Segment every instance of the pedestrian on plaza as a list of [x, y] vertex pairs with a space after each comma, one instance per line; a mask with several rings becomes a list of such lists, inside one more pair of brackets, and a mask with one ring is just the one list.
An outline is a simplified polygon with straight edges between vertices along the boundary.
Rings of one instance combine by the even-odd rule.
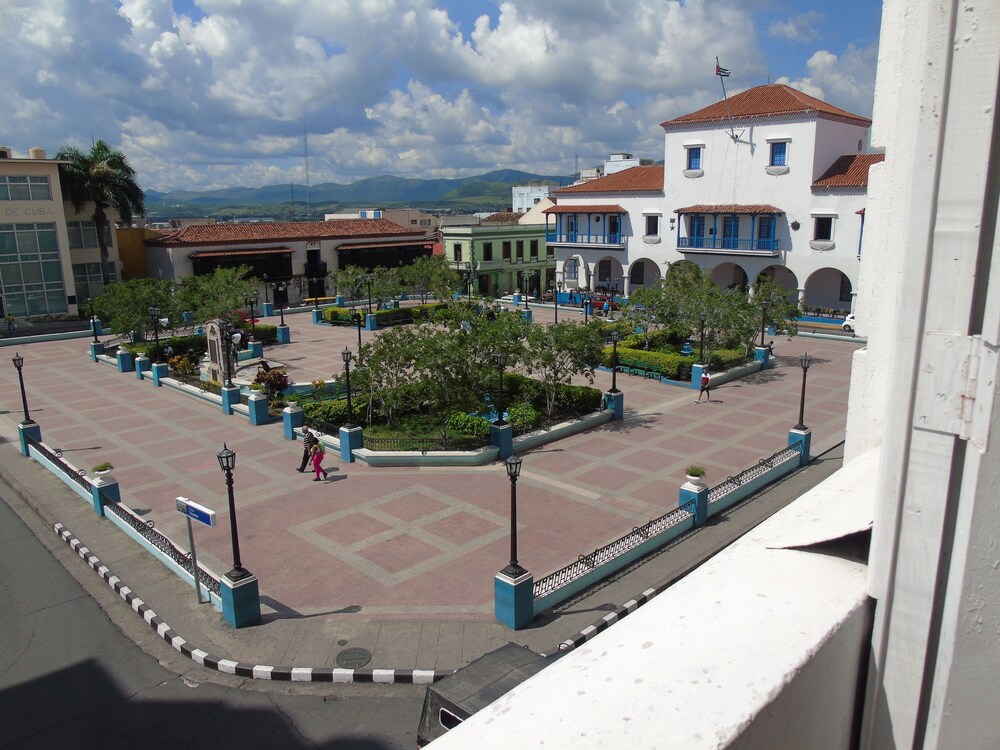
[[310, 428], [307, 426], [303, 428], [303, 451], [300, 466], [296, 469], [300, 473], [304, 473], [312, 455], [312, 447], [318, 444], [318, 440], [314, 433], [311, 432]]
[[770, 340], [767, 345], [767, 349], [769, 354], [769, 358], [774, 356], [774, 352], [773, 348], [774, 342], [773, 340]]
[[703, 394], [706, 396], [706, 401], [711, 402], [710, 394], [711, 380], [711, 375], [706, 367], [702, 372], [701, 376], [699, 396], [695, 403], [701, 403], [701, 398]]
[[313, 481], [321, 481], [320, 476], [321, 473], [323, 479], [327, 479], [327, 471], [322, 468], [322, 461], [325, 456], [325, 452], [322, 444], [317, 441], [311, 448], [312, 463], [315, 474]]
[[607, 318], [610, 310], [610, 302], [606, 299], [603, 304], [602, 311], [603, 317]]
[[4, 319], [6, 324], [9, 335], [13, 335], [16, 330], [16, 321], [13, 315], [8, 312]]

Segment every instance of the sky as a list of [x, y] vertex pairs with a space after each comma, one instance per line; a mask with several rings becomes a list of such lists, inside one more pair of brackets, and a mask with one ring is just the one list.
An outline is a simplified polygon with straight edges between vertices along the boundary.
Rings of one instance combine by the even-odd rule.
[[0, 143], [25, 158], [30, 147], [42, 146], [51, 158], [62, 145], [88, 149], [96, 138], [125, 153], [143, 189], [170, 190], [354, 181], [385, 174], [422, 179], [460, 177], [506, 168], [566, 176], [624, 150], [641, 158], [663, 159], [663, 122], [723, 98], [714, 60], [732, 73], [724, 82], [729, 95], [762, 83], [785, 83], [859, 115], [871, 116], [881, 14], [877, 0], [225, 0], [0, 0], [0, 71], [5, 71]]

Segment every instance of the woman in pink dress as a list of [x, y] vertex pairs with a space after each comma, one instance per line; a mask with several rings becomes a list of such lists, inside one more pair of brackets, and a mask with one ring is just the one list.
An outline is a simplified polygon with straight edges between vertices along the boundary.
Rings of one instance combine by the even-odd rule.
[[312, 455], [312, 464], [315, 474], [313, 481], [322, 481], [320, 476], [322, 473], [322, 479], [327, 479], [327, 471], [322, 468], [322, 463], [325, 453], [322, 444], [317, 442], [311, 449]]

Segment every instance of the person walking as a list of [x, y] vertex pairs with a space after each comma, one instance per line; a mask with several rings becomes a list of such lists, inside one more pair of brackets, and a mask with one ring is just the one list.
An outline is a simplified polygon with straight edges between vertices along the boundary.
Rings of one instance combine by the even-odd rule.
[[706, 396], [706, 402], [710, 402], [711, 375], [706, 366], [706, 368], [702, 370], [699, 395], [695, 403], [701, 403], [701, 398], [703, 394]]
[[317, 441], [311, 448], [312, 463], [315, 474], [313, 481], [321, 481], [320, 474], [324, 480], [327, 478], [327, 471], [322, 468], [322, 462], [325, 456], [325, 452], [322, 444]]
[[8, 335], [12, 335], [16, 330], [16, 321], [13, 315], [9, 311], [6, 315], [4, 320], [8, 331]]
[[315, 435], [307, 425], [303, 429], [303, 451], [300, 466], [296, 469], [300, 473], [304, 473], [312, 455], [312, 447], [318, 444], [318, 440]]

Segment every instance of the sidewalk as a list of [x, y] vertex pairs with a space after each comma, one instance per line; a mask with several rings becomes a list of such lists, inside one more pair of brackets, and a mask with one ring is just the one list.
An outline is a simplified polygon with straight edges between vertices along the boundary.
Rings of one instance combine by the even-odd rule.
[[[265, 622], [257, 627], [233, 631], [210, 605], [196, 605], [194, 593], [47, 472], [16, 453], [17, 384], [11, 367], [0, 370], [8, 412], [0, 421], [0, 436], [15, 444], [0, 449], [0, 477], [17, 490], [5, 491], [26, 521], [135, 641], [173, 670], [197, 680], [244, 682], [241, 678], [210, 672], [168, 645], [47, 527], [61, 523], [191, 647], [244, 664], [326, 669], [319, 678], [330, 679], [339, 654], [347, 648], [366, 648], [373, 656], [353, 680], [419, 681], [452, 671], [510, 640], [547, 654], [619, 606], [685, 570], [834, 470], [836, 453], [786, 479], [766, 494], [696, 532], [693, 537], [540, 619], [525, 631], [510, 632], [492, 618], [492, 575], [508, 561], [507, 481], [501, 465], [473, 469], [382, 469], [331, 462], [337, 482], [314, 483], [294, 472], [302, 445], [282, 440], [279, 426], [253, 427], [181, 395], [88, 361], [84, 341], [36, 343], [23, 352], [31, 411], [47, 444], [60, 447], [77, 466], [112, 460], [126, 503], [186, 548], [186, 532], [171, 499], [182, 494], [218, 510], [220, 528], [198, 531], [199, 562], [220, 574], [229, 568], [228, 531], [221, 474], [214, 455], [225, 442], [237, 449], [236, 490], [243, 561], [261, 580]], [[794, 362], [806, 346], [817, 363], [810, 372], [806, 423], [815, 428], [814, 456], [842, 440], [851, 353], [858, 347], [839, 342], [779, 342], [779, 367], [714, 391], [712, 404], [694, 405], [694, 393], [628, 375], [617, 379], [627, 398], [625, 421], [525, 453], [519, 492], [520, 562], [540, 577], [674, 506], [686, 463], [695, 461], [708, 468], [712, 485], [780, 448], [797, 415], [801, 374]], [[270, 352], [306, 374], [330, 368], [337, 349], [356, 341], [356, 330], [315, 326], [296, 316], [292, 344]], [[314, 679], [316, 675], [303, 671], [267, 674], [273, 678]], [[253, 689], [289, 689], [289, 684], [255, 680]], [[599, 372], [597, 387], [608, 388], [611, 376]]]

